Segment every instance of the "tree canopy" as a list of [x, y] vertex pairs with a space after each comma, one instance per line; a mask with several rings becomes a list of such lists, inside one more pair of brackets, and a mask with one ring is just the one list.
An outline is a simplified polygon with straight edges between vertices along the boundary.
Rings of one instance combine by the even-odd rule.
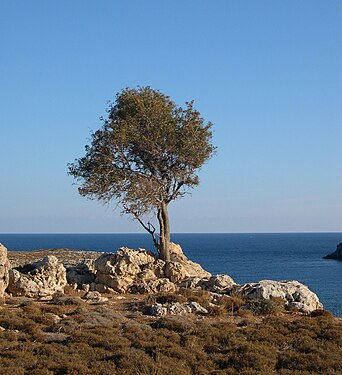
[[[184, 109], [177, 105], [166, 95], [149, 87], [126, 88], [117, 94], [115, 101], [107, 108], [108, 118], [103, 120], [103, 126], [92, 134], [90, 144], [85, 146], [85, 156], [69, 165], [69, 173], [80, 182], [79, 193], [84, 196], [106, 202], [115, 201], [122, 207], [122, 212], [132, 215], [151, 235], [162, 259], [169, 260], [170, 227], [167, 209], [168, 203], [183, 196], [188, 190], [198, 185], [199, 181], [197, 171], [213, 154], [215, 148], [212, 144], [212, 124], [205, 121], [194, 107], [193, 101], [187, 102]], [[159, 236], [152, 223], [147, 219], [156, 214], [159, 224]]]

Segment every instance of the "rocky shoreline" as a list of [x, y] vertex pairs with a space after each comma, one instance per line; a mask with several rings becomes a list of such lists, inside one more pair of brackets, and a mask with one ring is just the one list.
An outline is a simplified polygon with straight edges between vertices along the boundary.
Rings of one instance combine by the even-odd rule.
[[23, 252], [9, 251], [0, 244], [0, 374], [32, 374], [36, 375], [73, 374], [95, 375], [124, 374], [178, 374], [182, 375], [213, 374], [249, 374], [262, 375], [271, 373], [304, 375], [335, 374], [342, 372], [340, 353], [342, 320], [325, 311], [317, 296], [304, 285], [296, 281], [278, 281], [266, 280], [240, 285], [227, 275], [212, 275], [184, 255], [179, 245], [172, 245], [172, 261], [167, 264], [143, 249], [120, 248], [116, 253], [103, 253], [57, 249]]
[[334, 252], [323, 257], [325, 259], [331, 259], [338, 260], [342, 260], [342, 242], [337, 245], [335, 252]]
[[[171, 244], [171, 262], [165, 262], [157, 258], [155, 254], [139, 249], [120, 248], [116, 253], [105, 253], [64, 249], [54, 249], [30, 251], [8, 251], [2, 244], [0, 248], [0, 295], [14, 296], [23, 296], [40, 299], [50, 299], [57, 293], [64, 293], [64, 289], [68, 287], [78, 291], [85, 298], [101, 301], [108, 299], [111, 295], [122, 294], [136, 295], [140, 294], [151, 295], [161, 293], [175, 293], [185, 289], [206, 291], [211, 294], [212, 303], [223, 297], [232, 299], [236, 295], [243, 297], [247, 302], [240, 308], [245, 309], [251, 308], [252, 301], [266, 301], [281, 300], [287, 309], [295, 309], [304, 313], [309, 313], [323, 308], [316, 294], [310, 291], [308, 287], [295, 280], [283, 281], [262, 280], [258, 282], [239, 285], [228, 275], [212, 275], [196, 263], [187, 258], [179, 245]], [[203, 306], [191, 304], [187, 301], [182, 304], [156, 304], [151, 307], [150, 315], [158, 315], [195, 313], [205, 314]]]

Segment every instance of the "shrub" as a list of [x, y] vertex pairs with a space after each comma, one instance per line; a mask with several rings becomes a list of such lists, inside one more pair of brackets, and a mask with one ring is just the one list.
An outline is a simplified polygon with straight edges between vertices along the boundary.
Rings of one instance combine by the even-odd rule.
[[282, 299], [278, 299], [274, 298], [275, 299], [265, 300], [251, 300], [248, 304], [249, 309], [256, 315], [274, 315], [284, 310], [284, 302]]

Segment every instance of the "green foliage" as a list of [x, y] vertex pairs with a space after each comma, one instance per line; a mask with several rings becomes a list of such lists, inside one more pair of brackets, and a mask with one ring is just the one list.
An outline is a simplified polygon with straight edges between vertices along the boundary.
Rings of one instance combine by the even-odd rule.
[[116, 95], [116, 100], [108, 108], [108, 118], [103, 121], [103, 127], [92, 134], [90, 145], [86, 145], [86, 155], [69, 165], [69, 173], [80, 182], [79, 191], [81, 195], [107, 202], [115, 200], [121, 205], [123, 213], [128, 213], [140, 222], [152, 235], [155, 230], [151, 223], [144, 223], [143, 218], [153, 213], [158, 215], [163, 211], [164, 217], [158, 216], [158, 221], [163, 221], [161, 229], [166, 231], [167, 242], [169, 234], [166, 206], [172, 201], [182, 196], [191, 188], [197, 186], [199, 182], [197, 171], [213, 154], [211, 123], [206, 123], [194, 107], [193, 102], [187, 102], [184, 109], [178, 106], [167, 96], [149, 87], [140, 87], [132, 89], [124, 89]]
[[91, 145], [86, 146], [86, 156], [78, 160], [69, 166], [70, 174], [81, 181], [82, 185], [79, 190], [81, 194], [98, 199], [108, 201], [114, 198], [118, 199], [125, 207], [142, 213], [158, 206], [161, 201], [168, 202], [183, 195], [182, 188], [191, 187], [198, 185], [198, 178], [195, 172], [212, 154], [214, 149], [210, 143], [211, 135], [211, 123], [205, 124], [198, 111], [194, 109], [193, 102], [187, 103], [185, 109], [180, 108], [167, 96], [149, 87], [140, 87], [136, 89], [126, 89], [117, 94], [115, 103], [108, 108], [108, 119], [104, 120], [103, 127], [92, 135]]
[[275, 314], [283, 310], [284, 310], [284, 301], [280, 299], [276, 299], [264, 300], [253, 300], [248, 303], [249, 309], [256, 315], [266, 315]]

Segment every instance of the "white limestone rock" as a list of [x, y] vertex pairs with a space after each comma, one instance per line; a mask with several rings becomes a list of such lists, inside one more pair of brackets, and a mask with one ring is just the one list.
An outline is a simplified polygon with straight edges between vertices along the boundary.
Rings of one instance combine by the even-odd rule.
[[2, 297], [8, 285], [9, 281], [9, 274], [10, 264], [8, 258], [8, 252], [6, 247], [0, 243], [0, 297]]
[[42, 297], [51, 296], [57, 292], [63, 293], [67, 283], [66, 276], [66, 269], [58, 260], [55, 256], [46, 256], [41, 260], [34, 263], [13, 269], [9, 270], [9, 284], [7, 290], [7, 292], [15, 296]]
[[206, 309], [196, 302], [190, 302], [182, 303], [176, 302], [174, 303], [161, 304], [157, 303], [151, 306], [150, 315], [154, 316], [177, 315], [197, 314], [204, 315], [209, 313]]
[[202, 288], [211, 292], [223, 294], [229, 292], [229, 290], [233, 287], [237, 285], [234, 281], [229, 275], [222, 274], [212, 275], [209, 279], [203, 279], [198, 282], [198, 285], [202, 287]]
[[323, 306], [315, 293], [311, 291], [308, 287], [296, 280], [284, 281], [263, 280], [256, 283], [250, 283], [238, 286], [235, 290], [249, 298], [261, 300], [268, 300], [274, 298], [280, 298], [284, 300], [286, 305], [290, 307], [295, 307], [303, 312], [308, 313], [318, 309], [323, 309]]

